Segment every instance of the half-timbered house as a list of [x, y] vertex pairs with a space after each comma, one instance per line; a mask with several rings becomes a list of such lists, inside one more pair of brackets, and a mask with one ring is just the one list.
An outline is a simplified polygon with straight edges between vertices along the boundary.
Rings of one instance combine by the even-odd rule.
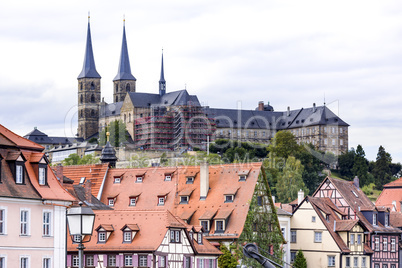
[[370, 268], [394, 268], [398, 267], [399, 259], [399, 246], [401, 231], [391, 226], [390, 221], [389, 209], [384, 207], [376, 207], [363, 192], [359, 187], [359, 181], [357, 177], [352, 181], [348, 181], [327, 177], [317, 189], [313, 195], [315, 197], [327, 197], [345, 214], [345, 218], [353, 220], [359, 219], [368, 231], [365, 235], [364, 240], [374, 253], [372, 255]]

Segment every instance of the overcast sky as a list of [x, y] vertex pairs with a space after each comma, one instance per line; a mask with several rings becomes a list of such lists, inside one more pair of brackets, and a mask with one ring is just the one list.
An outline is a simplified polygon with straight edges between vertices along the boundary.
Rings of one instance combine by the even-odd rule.
[[379, 145], [383, 145], [396, 162], [402, 162], [402, 92], [402, 1], [347, 1], [253, 0], [247, 1], [225, 0], [221, 1], [211, 0], [84, 1], [0, 1], [0, 123], [20, 135], [25, 135], [35, 127], [49, 135], [71, 136], [76, 133], [77, 78], [83, 64], [88, 14], [90, 10], [93, 48], [97, 70], [102, 77], [102, 94], [106, 102], [112, 102], [112, 80], [117, 73], [122, 37], [123, 15], [126, 19], [126, 32], [132, 72], [137, 79], [137, 92], [157, 93], [160, 70], [161, 49], [164, 48], [165, 76], [168, 92], [186, 88], [190, 94], [197, 95], [202, 104], [217, 108], [232, 108], [255, 109], [259, 101], [269, 102], [278, 111], [311, 107], [314, 102], [321, 106], [325, 101], [330, 108], [349, 124], [349, 147], [363, 145], [368, 159], [375, 160]]

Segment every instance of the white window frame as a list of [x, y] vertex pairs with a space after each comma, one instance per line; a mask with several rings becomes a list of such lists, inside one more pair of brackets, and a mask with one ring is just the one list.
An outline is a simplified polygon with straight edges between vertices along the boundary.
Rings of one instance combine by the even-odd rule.
[[[45, 268], [52, 268], [52, 260], [51, 256], [43, 256], [42, 259], [42, 267]], [[45, 260], [48, 260], [48, 264], [45, 265]]]
[[158, 205], [163, 206], [165, 203], [165, 197], [160, 197], [159, 195], [158, 200]]
[[332, 255], [328, 255], [330, 256], [327, 256], [328, 262], [328, 267], [335, 267], [336, 263], [336, 256]]
[[79, 256], [77, 255], [72, 255], [72, 267], [79, 267]]
[[358, 266], [358, 257], [353, 257], [353, 267], [357, 268]]
[[136, 182], [141, 183], [143, 182], [143, 176], [136, 176]]
[[225, 201], [223, 202], [228, 203], [232, 203], [234, 200], [234, 195], [225, 195]]
[[132, 232], [130, 231], [124, 231], [123, 234], [123, 241], [126, 242], [131, 242], [132, 240], [131, 241], [132, 237]]
[[147, 267], [148, 263], [148, 256], [146, 255], [138, 255], [138, 267]]
[[19, 184], [23, 184], [23, 164], [16, 164], [16, 183]]
[[317, 243], [322, 243], [322, 232], [316, 231], [314, 233], [314, 242]]
[[351, 245], [355, 244], [355, 234], [350, 234], [350, 243]]
[[7, 268], [7, 255], [3, 254], [0, 254], [0, 259], [2, 259], [3, 263], [2, 263], [4, 268]]
[[383, 241], [382, 242], [383, 246], [383, 250], [381, 250], [385, 252], [388, 251], [388, 238], [387, 237], [383, 237]]
[[165, 181], [171, 181], [172, 177], [171, 175], [165, 175]]
[[202, 232], [199, 232], [197, 235], [197, 242], [198, 244], [202, 244], [203, 243], [202, 240]]
[[166, 267], [166, 256], [162, 255], [164, 256], [160, 256], [160, 260], [159, 267]]
[[98, 242], [106, 242], [106, 233], [105, 231], [102, 231], [98, 232]]
[[83, 184], [85, 181], [86, 177], [81, 177], [80, 180], [79, 184]]
[[7, 233], [7, 207], [1, 206], [0, 207], [0, 212], [2, 215], [2, 220], [0, 221], [2, 228], [0, 228], [0, 235], [6, 235]]
[[124, 267], [129, 266], [127, 267], [133, 266], [133, 255], [131, 255], [125, 254], [124, 257]]
[[396, 239], [395, 238], [391, 238], [391, 252], [396, 252]]
[[85, 263], [84, 267], [94, 267], [95, 262], [94, 257], [94, 255], [86, 255], [85, 258]]
[[374, 246], [375, 251], [380, 251], [379, 241], [380, 243], [379, 238], [380, 237], [375, 237], [374, 242], [375, 240], [375, 248]]
[[112, 206], [110, 207], [114, 206], [114, 198], [108, 198], [108, 206]]
[[195, 180], [194, 176], [190, 176], [186, 178], [186, 184], [193, 184], [194, 182], [194, 178]]
[[375, 213], [373, 213], [373, 225], [377, 225], [377, 214]]
[[119, 177], [114, 177], [114, 182], [115, 184], [119, 184], [121, 182], [121, 178]]
[[180, 204], [188, 204], [189, 200], [189, 196], [180, 196]]
[[130, 200], [130, 206], [136, 206], [137, 200], [138, 197], [131, 197]]
[[46, 168], [44, 167], [39, 167], [38, 176], [39, 185], [46, 185]]
[[116, 267], [117, 260], [117, 256], [114, 254], [109, 254], [111, 255], [107, 255], [107, 267]]
[[357, 243], [358, 245], [362, 244], [362, 234], [357, 234]]
[[[30, 214], [31, 216], [30, 209], [28, 208], [20, 208], [20, 236], [29, 236], [30, 234]], [[26, 212], [26, 220], [25, 218], [23, 222], [22, 216], [22, 212]], [[25, 224], [26, 230], [25, 232], [22, 232], [23, 224]]]
[[[50, 210], [43, 210], [42, 218], [43, 220], [42, 225], [43, 223], [42, 235], [46, 237], [48, 237], [52, 236], [52, 211]], [[45, 214], [49, 214], [48, 219], [49, 222], [45, 222]], [[45, 226], [48, 226], [48, 230], [46, 234], [45, 230]]]
[[[30, 255], [20, 255], [19, 258], [19, 267], [22, 268], [30, 268]], [[23, 259], [26, 259], [26, 262], [24, 266], [23, 265]]]

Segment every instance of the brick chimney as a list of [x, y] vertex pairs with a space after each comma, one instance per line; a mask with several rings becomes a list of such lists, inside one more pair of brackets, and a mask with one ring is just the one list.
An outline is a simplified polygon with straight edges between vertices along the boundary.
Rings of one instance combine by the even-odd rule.
[[304, 192], [301, 188], [298, 192], [298, 204], [299, 204], [303, 201], [304, 197]]
[[60, 183], [63, 187], [64, 183], [63, 178], [64, 177], [63, 172], [63, 166], [61, 165], [57, 165], [56, 168], [56, 176], [59, 180]]
[[287, 115], [289, 118], [290, 114], [290, 106], [288, 106], [287, 109]]
[[86, 180], [84, 185], [85, 195], [85, 199], [88, 203], [92, 203], [92, 194], [91, 192], [92, 188], [92, 184], [91, 180], [87, 179], [89, 180]]
[[356, 175], [353, 180], [353, 183], [356, 188], [359, 188], [359, 179]]
[[258, 106], [258, 111], [264, 111], [264, 102], [263, 101], [259, 101]]
[[209, 166], [207, 162], [205, 161], [201, 163], [200, 168], [200, 200], [205, 200], [207, 196], [209, 189]]

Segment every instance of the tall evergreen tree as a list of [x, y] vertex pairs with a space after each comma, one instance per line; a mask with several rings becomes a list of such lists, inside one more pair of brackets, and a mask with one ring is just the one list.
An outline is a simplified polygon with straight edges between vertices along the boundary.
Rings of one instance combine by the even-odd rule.
[[380, 146], [377, 154], [376, 161], [374, 165], [373, 173], [375, 180], [376, 188], [378, 189], [382, 189], [383, 185], [389, 183], [392, 179], [392, 174], [390, 166], [392, 162], [392, 159], [390, 154], [386, 152], [383, 146]]
[[351, 180], [353, 177], [353, 168], [356, 154], [354, 148], [350, 148], [352, 149], [347, 152], [342, 154], [338, 157], [338, 162], [339, 172], [341, 176], [347, 179]]
[[307, 262], [305, 257], [304, 256], [303, 252], [300, 250], [299, 250], [296, 255], [293, 265], [293, 267], [298, 268], [307, 268]]
[[359, 144], [356, 149], [356, 151], [353, 168], [352, 167], [353, 177], [356, 176], [359, 178], [361, 187], [362, 186], [367, 185], [370, 183], [368, 173], [368, 167], [369, 167], [367, 159], [365, 157], [365, 153], [362, 146]]

